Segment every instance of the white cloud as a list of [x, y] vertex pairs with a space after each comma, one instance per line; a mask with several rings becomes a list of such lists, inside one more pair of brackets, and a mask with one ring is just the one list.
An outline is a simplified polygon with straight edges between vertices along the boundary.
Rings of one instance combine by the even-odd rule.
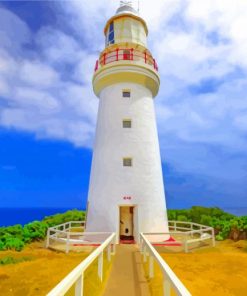
[[20, 88], [16, 88], [16, 91], [13, 97], [18, 105], [24, 107], [34, 107], [38, 109], [38, 112], [43, 113], [47, 113], [49, 114], [58, 112], [60, 109], [60, 105], [57, 99], [53, 98], [52, 96], [47, 93], [43, 91], [38, 91], [34, 89], [28, 88], [18, 87]]
[[60, 63], [65, 64], [65, 63], [74, 64], [78, 61], [80, 53], [82, 49], [76, 40], [72, 37], [59, 30], [56, 30], [50, 27], [42, 27], [35, 38], [39, 46], [42, 51], [42, 55], [44, 55], [48, 62], [58, 64]]
[[[71, 36], [67, 35], [64, 32], [45, 27], [31, 37], [36, 41], [37, 50], [27, 52], [22, 46], [22, 42], [17, 37], [16, 42], [18, 44], [18, 53], [6, 50], [5, 43], [5, 39], [1, 39], [0, 50], [0, 104], [2, 101], [0, 113], [0, 125], [5, 127], [17, 129], [34, 133], [39, 138], [52, 138], [70, 141], [78, 146], [91, 147], [94, 131], [98, 100], [93, 94], [91, 84], [91, 76], [93, 72], [93, 65], [90, 67], [91, 62], [97, 58], [81, 48], [78, 42]], [[6, 15], [16, 19], [14, 23], [18, 23], [18, 29], [15, 28], [16, 35], [17, 33], [27, 29], [27, 25], [12, 13]], [[68, 73], [65, 65], [70, 64], [70, 70]]]
[[50, 87], [57, 84], [59, 76], [57, 72], [49, 66], [42, 63], [38, 61], [25, 61], [20, 64], [20, 70], [19, 72], [20, 78], [23, 82], [24, 83], [30, 85], [35, 86], [38, 88], [45, 88]]
[[142, 0], [144, 1], [140, 1], [140, 13], [143, 18], [147, 21], [149, 29], [151, 33], [149, 34], [155, 33], [155, 31], [160, 35], [163, 30], [165, 30], [165, 26], [164, 26], [171, 18], [182, 10], [183, 10], [185, 1], [179, 0], [154, 0], [156, 1]]
[[91, 87], [92, 79], [94, 72], [95, 63], [98, 58], [98, 56], [86, 53], [87, 52], [81, 52], [80, 55], [80, 59], [74, 70], [73, 77], [76, 81], [81, 82]]

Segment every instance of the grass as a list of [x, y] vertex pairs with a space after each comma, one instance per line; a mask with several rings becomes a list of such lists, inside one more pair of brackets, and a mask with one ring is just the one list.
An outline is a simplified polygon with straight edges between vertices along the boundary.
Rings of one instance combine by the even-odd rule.
[[70, 228], [70, 232], [79, 232], [83, 233], [85, 231], [84, 228], [78, 227], [79, 228], [76, 227], [71, 229]]
[[[15, 262], [19, 261], [19, 264], [8, 264], [0, 266], [0, 282], [1, 290], [0, 294], [6, 296], [14, 295], [15, 296], [30, 296], [34, 295], [41, 296], [45, 295], [54, 287], [72, 270], [88, 256], [90, 252], [75, 253], [63, 254], [65, 253], [52, 251], [44, 248], [44, 242], [36, 242], [26, 246], [24, 250], [20, 252], [8, 251], [0, 252], [0, 258], [13, 257]], [[30, 257], [34, 259], [30, 261], [20, 261], [25, 257]]]
[[[210, 247], [196, 250], [187, 254], [181, 253], [164, 253], [159, 250], [160, 254], [193, 296], [206, 296], [210, 295], [221, 296], [241, 296], [246, 295], [247, 280], [246, 276], [247, 264], [247, 256], [246, 251], [247, 245], [247, 241], [234, 242], [230, 240], [227, 240], [217, 243], [215, 248]], [[163, 276], [159, 267], [155, 263], [155, 277], [149, 281], [149, 284], [151, 295], [159, 296], [163, 295]], [[144, 266], [146, 275], [148, 274], [148, 261]], [[173, 290], [171, 295], [175, 295]]]
[[[4, 264], [0, 264], [0, 282], [1, 290], [0, 294], [6, 296], [30, 296], [34, 295], [39, 296], [44, 296], [53, 288], [70, 272], [87, 257], [94, 248], [92, 247], [83, 252], [78, 253], [74, 252], [66, 253], [53, 251], [44, 248], [44, 242], [36, 242], [26, 246], [22, 252], [8, 251], [0, 252], [0, 259]], [[84, 278], [84, 296], [98, 296], [102, 293], [108, 278], [112, 261], [108, 263], [105, 252], [104, 254], [103, 275], [103, 282], [101, 283], [97, 275], [98, 267], [98, 260], [96, 259], [90, 267], [85, 271]], [[74, 285], [69, 291], [66, 296], [73, 295]]]
[[11, 256], [7, 256], [0, 259], [0, 265], [14, 264], [22, 262], [34, 260], [33, 259], [32, 257], [27, 257], [15, 258]]

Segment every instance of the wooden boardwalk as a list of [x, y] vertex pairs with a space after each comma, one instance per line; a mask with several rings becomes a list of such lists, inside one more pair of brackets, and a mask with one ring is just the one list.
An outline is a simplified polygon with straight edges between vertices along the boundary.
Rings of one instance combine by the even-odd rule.
[[150, 296], [149, 286], [144, 274], [143, 263], [142, 265], [140, 251], [136, 245], [127, 245], [121, 244], [116, 246], [116, 253], [110, 275], [104, 291], [102, 295], [105, 296]]

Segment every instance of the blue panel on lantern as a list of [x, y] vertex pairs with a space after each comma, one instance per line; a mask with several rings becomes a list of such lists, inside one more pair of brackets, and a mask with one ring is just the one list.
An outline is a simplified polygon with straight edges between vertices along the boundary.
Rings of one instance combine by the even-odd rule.
[[114, 44], [114, 23], [112, 22], [111, 21], [109, 29], [108, 42], [110, 44]]

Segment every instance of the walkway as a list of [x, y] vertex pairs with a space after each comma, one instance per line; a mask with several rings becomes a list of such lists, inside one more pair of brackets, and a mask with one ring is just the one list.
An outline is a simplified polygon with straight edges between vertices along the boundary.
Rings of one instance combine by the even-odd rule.
[[127, 245], [121, 244], [116, 246], [116, 253], [111, 271], [103, 296], [127, 296], [150, 296], [149, 288], [148, 283], [144, 275], [144, 271], [141, 260], [141, 255], [137, 246], [138, 245]]

